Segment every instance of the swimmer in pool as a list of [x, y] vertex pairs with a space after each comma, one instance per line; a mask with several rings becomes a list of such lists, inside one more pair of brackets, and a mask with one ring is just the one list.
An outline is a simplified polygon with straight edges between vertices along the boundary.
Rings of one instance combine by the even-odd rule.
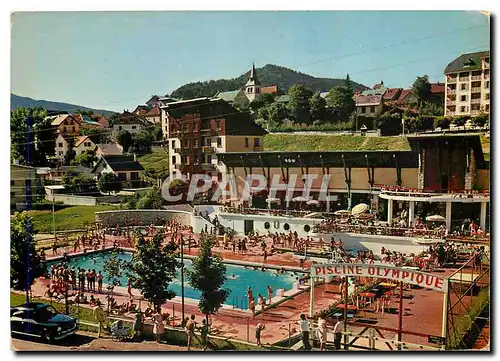
[[228, 278], [233, 280], [239, 278], [239, 276], [235, 275], [233, 275], [229, 277]]
[[263, 272], [267, 271], [266, 270], [265, 267], [262, 267], [261, 270]]

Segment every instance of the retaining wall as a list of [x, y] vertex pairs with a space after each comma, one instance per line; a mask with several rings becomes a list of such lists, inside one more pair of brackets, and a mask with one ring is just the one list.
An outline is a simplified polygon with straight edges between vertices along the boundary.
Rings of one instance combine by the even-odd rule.
[[130, 226], [151, 225], [149, 224], [162, 225], [167, 221], [174, 220], [184, 225], [191, 226], [191, 213], [183, 211], [171, 210], [117, 210], [113, 211], [95, 212], [95, 221], [105, 227], [114, 227], [118, 224], [121, 226], [126, 226], [127, 219]]

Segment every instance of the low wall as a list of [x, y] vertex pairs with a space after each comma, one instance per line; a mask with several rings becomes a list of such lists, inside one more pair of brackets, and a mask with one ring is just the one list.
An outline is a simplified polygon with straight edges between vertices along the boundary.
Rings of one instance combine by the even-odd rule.
[[105, 227], [114, 227], [118, 224], [125, 227], [127, 220], [131, 226], [149, 225], [152, 224], [157, 225], [161, 225], [168, 221], [174, 220], [184, 225], [191, 226], [191, 213], [183, 211], [171, 210], [117, 210], [113, 211], [109, 211], [95, 212], [95, 221]]
[[[99, 197], [87, 196], [64, 194], [54, 194], [54, 202], [60, 202], [67, 205], [78, 206], [78, 205], [93, 206], [97, 204], [110, 203], [119, 203], [123, 198], [116, 196], [105, 196]], [[47, 195], [46, 198], [48, 201], [52, 201], [51, 197]]]

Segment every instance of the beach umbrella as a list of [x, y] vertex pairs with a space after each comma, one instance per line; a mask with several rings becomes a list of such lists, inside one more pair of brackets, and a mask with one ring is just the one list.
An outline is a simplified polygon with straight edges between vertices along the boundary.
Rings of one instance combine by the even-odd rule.
[[312, 199], [306, 202], [308, 203], [306, 204], [311, 205], [317, 205], [315, 206], [319, 205], [319, 201]]
[[337, 210], [339, 211], [335, 211], [334, 214], [337, 215], [343, 216], [348, 215], [349, 215], [352, 213], [348, 210]]
[[300, 196], [292, 198], [292, 201], [295, 202], [307, 202], [308, 200], [307, 198]]
[[439, 215], [433, 215], [426, 217], [426, 221], [435, 222], [445, 222], [446, 220], [443, 216]]
[[271, 198], [267, 198], [266, 201], [268, 203], [275, 203], [279, 201], [281, 199], [272, 197]]
[[368, 205], [364, 203], [361, 203], [352, 208], [352, 215], [358, 215], [366, 212], [367, 210], [368, 212], [369, 207]]
[[374, 215], [369, 213], [362, 213], [364, 214], [360, 214], [356, 215], [356, 218], [360, 220], [370, 220], [374, 218]]

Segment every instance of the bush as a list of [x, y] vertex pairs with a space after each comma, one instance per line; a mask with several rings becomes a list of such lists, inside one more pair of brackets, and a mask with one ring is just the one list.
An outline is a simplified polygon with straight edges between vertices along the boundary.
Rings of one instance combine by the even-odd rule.
[[395, 135], [401, 134], [402, 130], [402, 126], [401, 117], [397, 114], [383, 113], [375, 122], [376, 127], [380, 132], [380, 134], [384, 136]]
[[433, 116], [419, 116], [417, 119], [417, 131], [423, 131], [432, 130], [434, 129], [434, 125], [435, 117]]
[[469, 117], [467, 116], [458, 116], [453, 119], [452, 124], [457, 127], [462, 126], [464, 126], [466, 122]]
[[482, 113], [472, 118], [472, 121], [475, 126], [479, 126], [482, 127], [487, 123], [489, 123], [489, 114], [485, 113]]
[[[31, 210], [43, 211], [44, 210], [52, 211], [52, 202], [49, 201], [45, 199], [42, 200], [42, 201], [34, 203], [31, 206]], [[70, 206], [65, 204], [61, 202], [54, 202], [54, 210], [56, 211], [70, 207]]]
[[450, 118], [441, 116], [434, 118], [434, 129], [438, 128], [445, 129], [449, 129], [451, 121]]
[[353, 122], [349, 121], [350, 122], [328, 123], [314, 125], [294, 124], [290, 126], [278, 125], [280, 126], [270, 126], [269, 130], [275, 132], [285, 132], [308, 131], [349, 131], [353, 129]]

